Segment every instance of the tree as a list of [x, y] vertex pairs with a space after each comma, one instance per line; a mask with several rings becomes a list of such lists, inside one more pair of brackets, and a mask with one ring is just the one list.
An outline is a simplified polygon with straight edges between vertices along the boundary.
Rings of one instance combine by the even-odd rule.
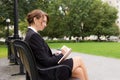
[[[118, 34], [118, 29], [116, 28], [114, 28], [115, 21], [117, 18], [117, 10], [113, 7], [110, 6], [106, 3], [104, 3], [100, 0], [19, 0], [18, 10], [19, 12], [19, 28], [23, 33], [26, 31], [27, 25], [26, 19], [25, 19], [28, 12], [34, 9], [41, 9], [48, 13], [50, 17], [50, 20], [47, 28], [42, 32], [40, 33], [44, 36], [47, 36], [52, 38], [55, 37], [62, 38], [60, 37], [66, 36], [70, 36], [68, 37], [75, 36], [82, 37], [84, 40], [84, 37], [92, 35], [97, 35], [99, 40], [100, 38], [100, 36], [103, 35], [107, 36], [108, 35], [114, 35]], [[1, 22], [4, 27], [5, 25], [5, 23], [3, 23], [8, 16], [12, 22], [11, 24], [13, 24], [13, 16], [14, 18], [13, 11], [13, 0], [1, 0], [0, 3], [0, 8], [2, 12], [0, 14], [0, 24]], [[108, 32], [109, 30], [114, 29], [112, 30], [116, 32]], [[0, 28], [2, 28], [1, 24], [0, 26], [1, 26]], [[2, 33], [3, 29], [0, 33]], [[1, 4], [5, 3], [4, 4], [4, 5]], [[28, 6], [30, 7], [25, 7]], [[7, 16], [5, 16], [6, 14]], [[8, 5], [10, 6], [7, 6]], [[117, 34], [114, 34], [115, 33]]]
[[45, 32], [40, 32], [43, 34], [41, 35], [47, 36], [52, 38], [57, 37], [58, 38], [63, 37], [65, 30], [64, 31], [65, 25], [64, 26], [65, 20], [64, 16], [65, 17], [62, 13], [61, 15], [61, 13], [59, 9], [59, 8], [61, 5], [62, 4], [61, 1], [56, 0], [58, 1], [51, 0], [51, 2], [49, 2], [48, 6], [50, 7], [48, 8], [47, 9], [50, 19], [50, 21], [47, 28], [43, 31]]
[[[6, 19], [8, 18], [12, 19], [13, 16], [11, 15], [12, 13], [11, 9], [13, 9], [12, 5], [12, 1], [5, 0], [1, 0], [0, 3], [0, 11], [1, 9], [0, 14], [0, 38], [3, 37], [5, 37], [5, 31], [6, 33], [5, 29], [6, 23]], [[8, 7], [8, 5], [9, 5], [9, 6]]]
[[[100, 36], [103, 35], [107, 35], [105, 34], [104, 34], [105, 30], [108, 30], [106, 29], [111, 30], [112, 27], [113, 29], [113, 24], [115, 24], [115, 20], [117, 19], [117, 11], [114, 7], [110, 6], [106, 3], [102, 3], [99, 7], [98, 6], [94, 12], [95, 15], [96, 13], [96, 18], [93, 20], [95, 20], [94, 24], [95, 24], [93, 31], [93, 34], [98, 36], [98, 40], [100, 40]], [[112, 32], [114, 33], [111, 33], [112, 36], [115, 32]], [[107, 33], [107, 32], [110, 33], [108, 31], [105, 32]], [[118, 32], [117, 30], [116, 32]]]
[[[46, 33], [48, 33], [49, 37], [60, 37], [60, 35], [63, 36], [70, 36], [68, 37], [75, 36], [82, 36], [83, 38], [90, 35], [97, 35], [99, 40], [101, 35], [105, 35], [104, 31], [107, 29], [110, 29], [115, 22], [115, 21], [117, 18], [116, 13], [117, 15], [117, 10], [114, 8], [110, 6], [106, 3], [104, 3], [100, 0], [71, 0], [73, 1], [65, 0], [62, 0], [58, 1], [54, 1], [49, 4], [49, 7], [51, 7], [47, 9], [49, 14], [52, 21], [51, 21], [47, 30], [46, 29]], [[58, 9], [61, 5], [62, 9], [61, 15]], [[67, 6], [67, 10], [66, 9]], [[66, 13], [67, 12], [67, 15]]]

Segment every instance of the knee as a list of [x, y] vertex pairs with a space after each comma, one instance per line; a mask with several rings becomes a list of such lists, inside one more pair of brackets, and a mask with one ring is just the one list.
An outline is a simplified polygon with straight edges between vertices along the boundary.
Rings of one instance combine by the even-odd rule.
[[75, 75], [79, 75], [83, 73], [83, 69], [79, 67], [75, 69], [72, 73], [73, 77]]
[[80, 67], [78, 67], [78, 69], [77, 67], [75, 71], [78, 73], [83, 72], [83, 69]]

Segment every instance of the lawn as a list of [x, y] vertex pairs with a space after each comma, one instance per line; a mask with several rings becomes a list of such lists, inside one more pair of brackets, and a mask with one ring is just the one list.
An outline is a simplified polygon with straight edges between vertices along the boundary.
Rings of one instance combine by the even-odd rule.
[[51, 48], [55, 48], [55, 49], [59, 48], [63, 45], [65, 45], [72, 48], [73, 52], [81, 52], [82, 53], [94, 55], [103, 56], [115, 58], [119, 58], [120, 60], [120, 43], [116, 42], [83, 42], [79, 43], [49, 43], [49, 45]]
[[[52, 48], [56, 49], [60, 48], [64, 45], [69, 46], [67, 47], [71, 47], [73, 52], [78, 52], [92, 55], [105, 56], [107, 57], [118, 58], [120, 59], [120, 43], [116, 42], [81, 42], [79, 43], [48, 43], [48, 45]], [[1, 46], [0, 44], [0, 58], [8, 56], [7, 55], [7, 47], [4, 45]]]
[[4, 45], [0, 45], [0, 58], [6, 57], [7, 55], [7, 47]]

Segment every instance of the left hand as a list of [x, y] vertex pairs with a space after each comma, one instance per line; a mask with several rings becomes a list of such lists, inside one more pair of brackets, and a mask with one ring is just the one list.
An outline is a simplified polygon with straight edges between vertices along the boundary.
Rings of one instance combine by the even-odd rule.
[[56, 51], [55, 55], [58, 55], [62, 53], [62, 51]]

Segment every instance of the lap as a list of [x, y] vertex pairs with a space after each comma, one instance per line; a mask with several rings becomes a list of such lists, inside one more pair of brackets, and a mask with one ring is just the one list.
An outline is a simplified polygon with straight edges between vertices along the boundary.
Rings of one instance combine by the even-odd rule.
[[67, 59], [60, 64], [64, 64], [70, 66], [70, 67], [72, 71], [72, 72], [77, 68], [81, 66], [83, 62], [82, 61], [81, 57], [72, 57], [74, 58]]
[[60, 63], [61, 64], [63, 64], [69, 66], [72, 71], [73, 65], [73, 60], [74, 59], [70, 58], [68, 59], [67, 59]]

